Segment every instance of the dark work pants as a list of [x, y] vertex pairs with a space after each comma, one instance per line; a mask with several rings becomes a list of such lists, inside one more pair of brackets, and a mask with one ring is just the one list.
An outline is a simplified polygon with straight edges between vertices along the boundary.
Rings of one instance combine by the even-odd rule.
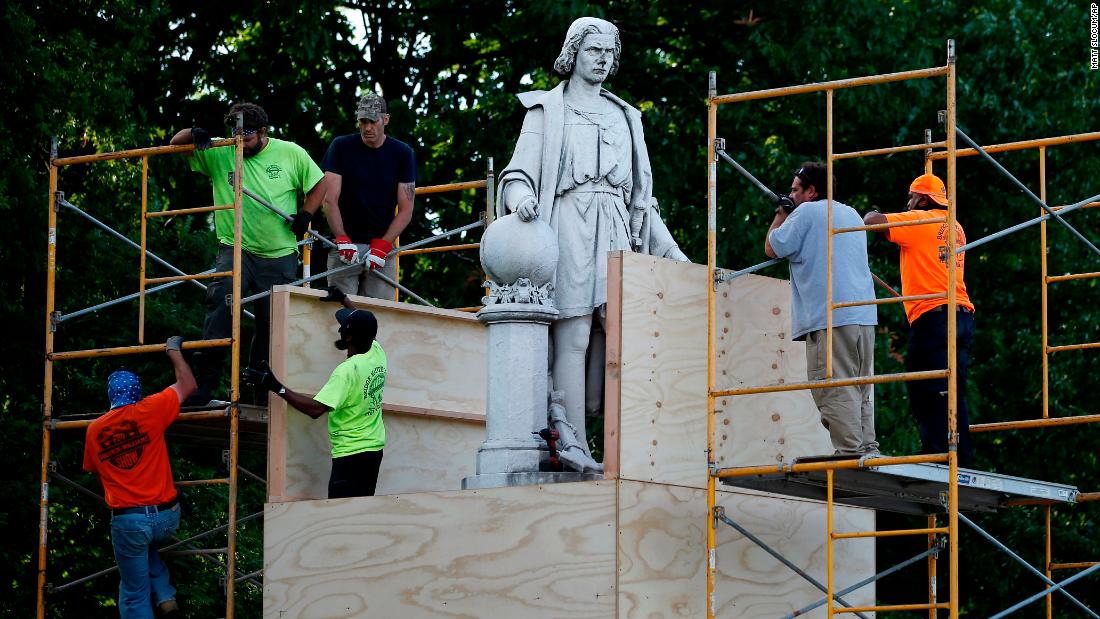
[[[946, 453], [948, 449], [948, 435], [947, 378], [907, 382], [910, 413], [918, 424], [922, 454]], [[924, 313], [911, 325], [906, 364], [909, 372], [939, 370], [947, 368], [947, 312], [942, 308]], [[966, 387], [969, 351], [975, 328], [974, 313], [958, 310], [957, 315], [956, 347], [957, 351], [957, 427], [959, 434], [958, 454], [960, 466], [969, 466], [972, 460]]]
[[[242, 250], [241, 279], [241, 298], [270, 290], [272, 286], [289, 283], [295, 280], [297, 272], [297, 254], [293, 253], [279, 258], [264, 258]], [[203, 333], [204, 339], [230, 338], [232, 325], [231, 302], [232, 278], [218, 278], [208, 287], [206, 297], [206, 315]], [[248, 304], [243, 308], [251, 311], [255, 317], [255, 327], [249, 355], [249, 366], [253, 367], [260, 362], [268, 359], [269, 351], [270, 296]], [[200, 389], [212, 392], [217, 383], [228, 354], [228, 348], [214, 348], [204, 350], [192, 359]], [[220, 272], [233, 270], [233, 247], [219, 245], [215, 269]]]
[[374, 496], [378, 474], [383, 454], [383, 450], [363, 452], [347, 456], [333, 458], [328, 490], [328, 499], [364, 496]]

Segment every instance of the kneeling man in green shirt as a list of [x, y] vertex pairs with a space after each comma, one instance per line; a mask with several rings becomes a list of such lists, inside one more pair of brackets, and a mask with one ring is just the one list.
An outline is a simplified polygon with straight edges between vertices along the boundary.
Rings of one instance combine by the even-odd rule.
[[338, 289], [330, 288], [325, 300], [342, 302], [346, 307], [336, 312], [341, 339], [334, 343], [338, 349], [347, 351], [347, 359], [335, 368], [325, 385], [312, 397], [294, 391], [281, 384], [265, 364], [260, 370], [245, 370], [249, 381], [274, 393], [298, 410], [315, 419], [329, 412], [328, 426], [332, 447], [332, 466], [328, 488], [328, 498], [338, 498], [374, 495], [386, 437], [382, 414], [382, 399], [387, 367], [386, 353], [375, 339], [378, 321], [370, 311], [354, 307]]

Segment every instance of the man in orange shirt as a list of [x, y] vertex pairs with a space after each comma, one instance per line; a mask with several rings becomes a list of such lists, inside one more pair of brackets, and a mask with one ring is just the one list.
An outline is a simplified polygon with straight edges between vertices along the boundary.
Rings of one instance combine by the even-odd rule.
[[162, 617], [179, 617], [179, 611], [166, 567], [159, 555], [158, 546], [172, 536], [179, 526], [179, 506], [163, 435], [166, 429], [178, 417], [180, 405], [196, 388], [195, 377], [180, 352], [182, 337], [175, 336], [167, 340], [166, 352], [175, 372], [175, 383], [158, 393], [142, 399], [138, 376], [126, 370], [115, 371], [107, 380], [111, 410], [91, 423], [87, 429], [83, 467], [98, 476], [103, 484], [106, 501], [112, 512], [112, 544], [120, 575], [119, 608], [122, 619], [153, 619], [152, 603], [159, 607]]
[[[883, 231], [888, 240], [900, 246], [900, 265], [903, 295], [908, 296], [947, 293], [947, 226], [944, 222], [889, 228]], [[906, 363], [908, 371], [942, 370], [948, 366], [946, 298], [909, 301], [904, 303], [910, 329]], [[972, 458], [966, 391], [968, 353], [975, 329], [974, 306], [967, 293], [964, 281], [965, 253], [956, 255], [956, 289], [957, 410], [958, 448], [960, 465], [968, 466]], [[948, 447], [947, 379], [907, 381], [910, 412], [917, 422], [922, 444], [921, 453], [947, 453]], [[912, 181], [906, 212], [883, 214], [873, 210], [863, 218], [867, 225], [946, 218], [948, 202], [943, 181], [932, 174], [925, 174]], [[962, 226], [956, 222], [956, 248], [965, 245], [966, 239]]]

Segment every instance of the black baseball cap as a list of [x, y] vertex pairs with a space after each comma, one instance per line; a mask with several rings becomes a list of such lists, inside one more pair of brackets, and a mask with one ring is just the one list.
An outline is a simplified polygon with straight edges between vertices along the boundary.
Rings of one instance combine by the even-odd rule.
[[356, 308], [342, 308], [335, 313], [335, 316], [340, 325], [340, 329], [341, 333], [349, 333], [356, 338], [362, 338], [365, 340], [373, 340], [377, 333], [378, 324], [375, 316], [368, 310]]

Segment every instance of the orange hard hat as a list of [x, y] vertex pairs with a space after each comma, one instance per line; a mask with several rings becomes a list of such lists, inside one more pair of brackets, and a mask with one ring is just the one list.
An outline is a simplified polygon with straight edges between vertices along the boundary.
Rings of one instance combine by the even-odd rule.
[[933, 201], [942, 206], [948, 206], [949, 204], [946, 194], [945, 185], [941, 179], [931, 173], [918, 176], [911, 184], [909, 190], [912, 193], [924, 194], [931, 198]]

